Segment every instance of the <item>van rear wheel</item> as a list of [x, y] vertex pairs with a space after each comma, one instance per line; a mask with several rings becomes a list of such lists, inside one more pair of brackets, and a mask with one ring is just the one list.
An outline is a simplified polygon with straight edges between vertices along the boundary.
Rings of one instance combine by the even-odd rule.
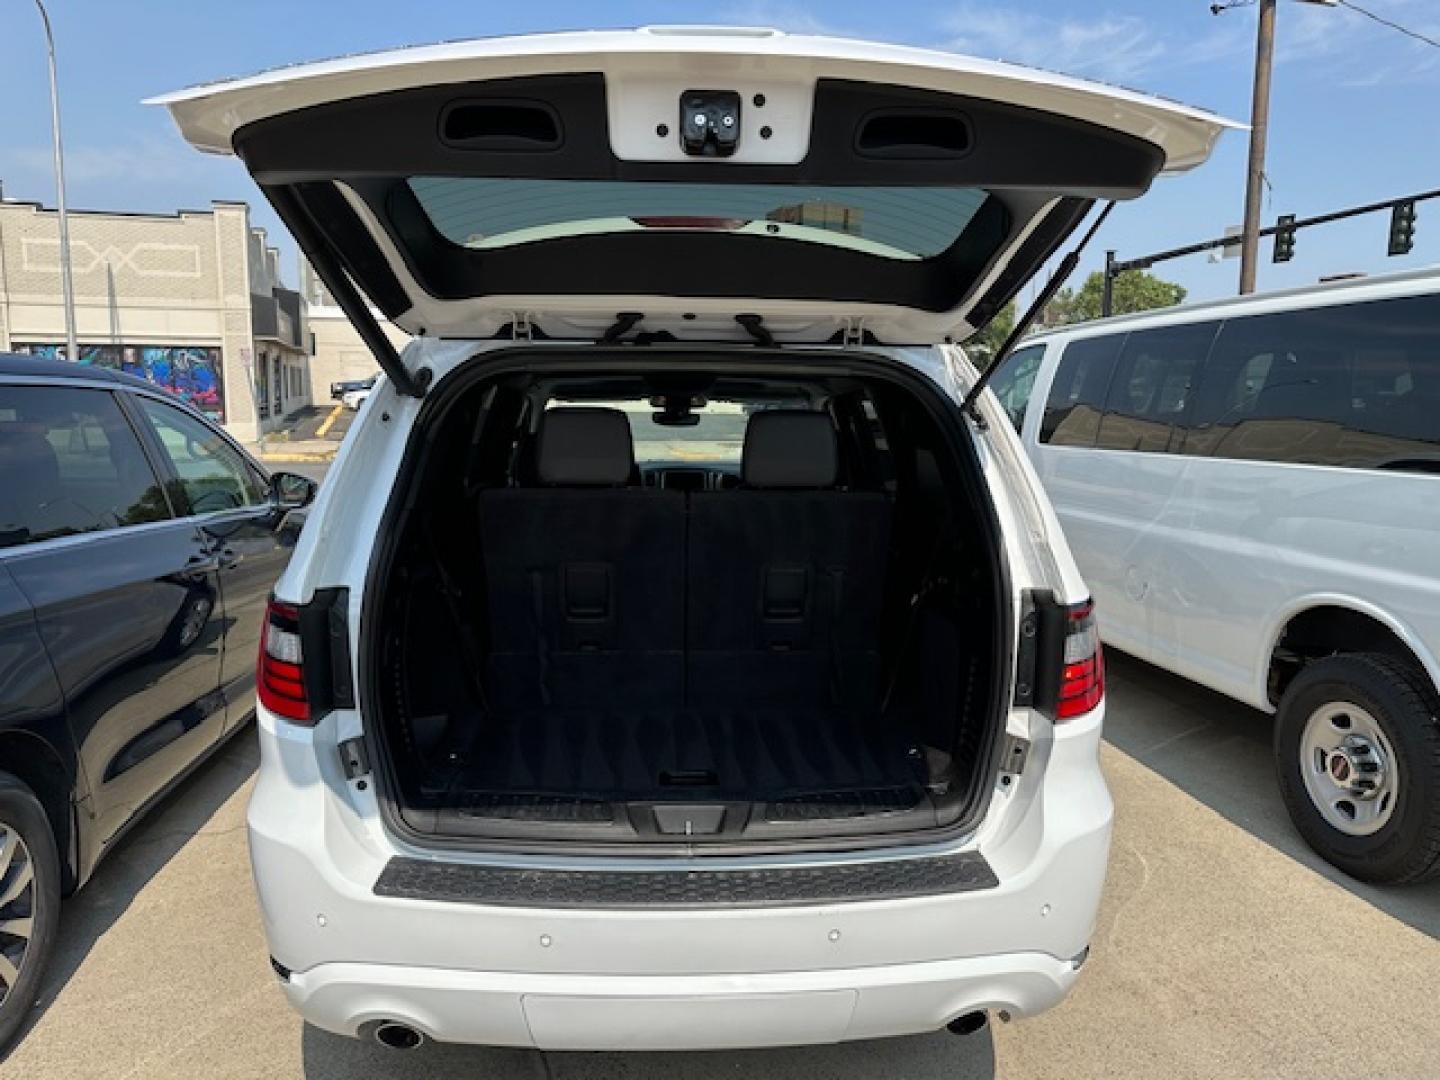
[[1275, 729], [1274, 746], [1280, 790], [1293, 822], [1307, 843], [1328, 862], [1359, 880], [1390, 884], [1418, 881], [1440, 874], [1440, 702], [1424, 673], [1383, 654], [1356, 654], [1330, 657], [1310, 663], [1294, 678], [1281, 700]]

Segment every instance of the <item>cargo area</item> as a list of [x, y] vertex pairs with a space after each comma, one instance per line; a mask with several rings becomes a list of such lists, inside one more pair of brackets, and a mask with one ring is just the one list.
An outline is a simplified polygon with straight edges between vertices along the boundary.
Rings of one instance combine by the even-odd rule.
[[991, 509], [971, 493], [981, 489], [954, 409], [913, 377], [865, 375], [852, 363], [747, 364], [689, 357], [622, 365], [532, 364], [440, 390], [418, 429], [390, 511], [401, 519], [371, 572], [381, 576], [365, 655], [370, 737], [383, 762], [394, 822], [421, 838], [594, 846], [683, 845], [686, 849], [869, 838], [955, 827], [974, 817], [992, 767], [1006, 700], [997, 680], [1009, 651]]

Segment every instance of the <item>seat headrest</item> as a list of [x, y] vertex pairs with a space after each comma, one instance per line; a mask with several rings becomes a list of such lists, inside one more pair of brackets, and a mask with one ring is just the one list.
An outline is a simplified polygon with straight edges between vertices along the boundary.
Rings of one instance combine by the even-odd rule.
[[536, 457], [536, 471], [541, 484], [584, 486], [623, 486], [630, 481], [634, 465], [632, 434], [626, 413], [616, 409], [581, 407], [560, 407], [547, 410], [541, 420]]
[[826, 413], [794, 410], [769, 410], [752, 414], [746, 429], [742, 465], [742, 480], [748, 486], [770, 488], [829, 488], [836, 484], [838, 472], [836, 428]]

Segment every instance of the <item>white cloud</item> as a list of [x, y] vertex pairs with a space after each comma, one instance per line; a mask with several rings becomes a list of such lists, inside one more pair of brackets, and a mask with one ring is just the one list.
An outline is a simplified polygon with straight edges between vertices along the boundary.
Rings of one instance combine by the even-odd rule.
[[792, 33], [835, 36], [857, 36], [851, 31], [847, 31], [828, 21], [803, 4], [762, 0], [747, 0], [722, 9], [714, 21], [722, 25], [775, 28]]
[[[1287, 5], [1277, 26], [1276, 61], [1280, 65], [1309, 67], [1312, 74], [1334, 84], [1356, 88], [1432, 82], [1440, 72], [1440, 51], [1345, 9], [1305, 5]], [[1435, 37], [1440, 37], [1440, 22], [1435, 21], [1432, 0], [1420, 5], [1410, 0], [1366, 0], [1365, 7]]]
[[1098, 14], [1090, 18], [1059, 18], [1005, 7], [971, 4], [963, 5], [945, 24], [951, 36], [949, 46], [959, 51], [1114, 82], [1133, 82], [1148, 73], [1170, 49], [1150, 21], [1133, 15]]

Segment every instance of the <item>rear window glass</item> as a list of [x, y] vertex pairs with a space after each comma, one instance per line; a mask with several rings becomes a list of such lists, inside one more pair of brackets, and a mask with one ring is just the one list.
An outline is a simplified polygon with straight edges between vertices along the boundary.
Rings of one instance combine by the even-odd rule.
[[1358, 467], [1435, 469], [1440, 463], [1440, 297], [1428, 296], [1320, 308], [1230, 320], [1222, 328], [1197, 397], [1184, 452], [1220, 457]]
[[410, 187], [437, 230], [454, 244], [478, 250], [505, 247], [564, 236], [652, 229], [695, 229], [746, 233], [842, 246], [893, 259], [912, 260], [935, 256], [952, 246], [990, 196], [983, 190], [960, 187], [872, 187], [775, 184], [716, 184], [464, 177], [409, 179]]

